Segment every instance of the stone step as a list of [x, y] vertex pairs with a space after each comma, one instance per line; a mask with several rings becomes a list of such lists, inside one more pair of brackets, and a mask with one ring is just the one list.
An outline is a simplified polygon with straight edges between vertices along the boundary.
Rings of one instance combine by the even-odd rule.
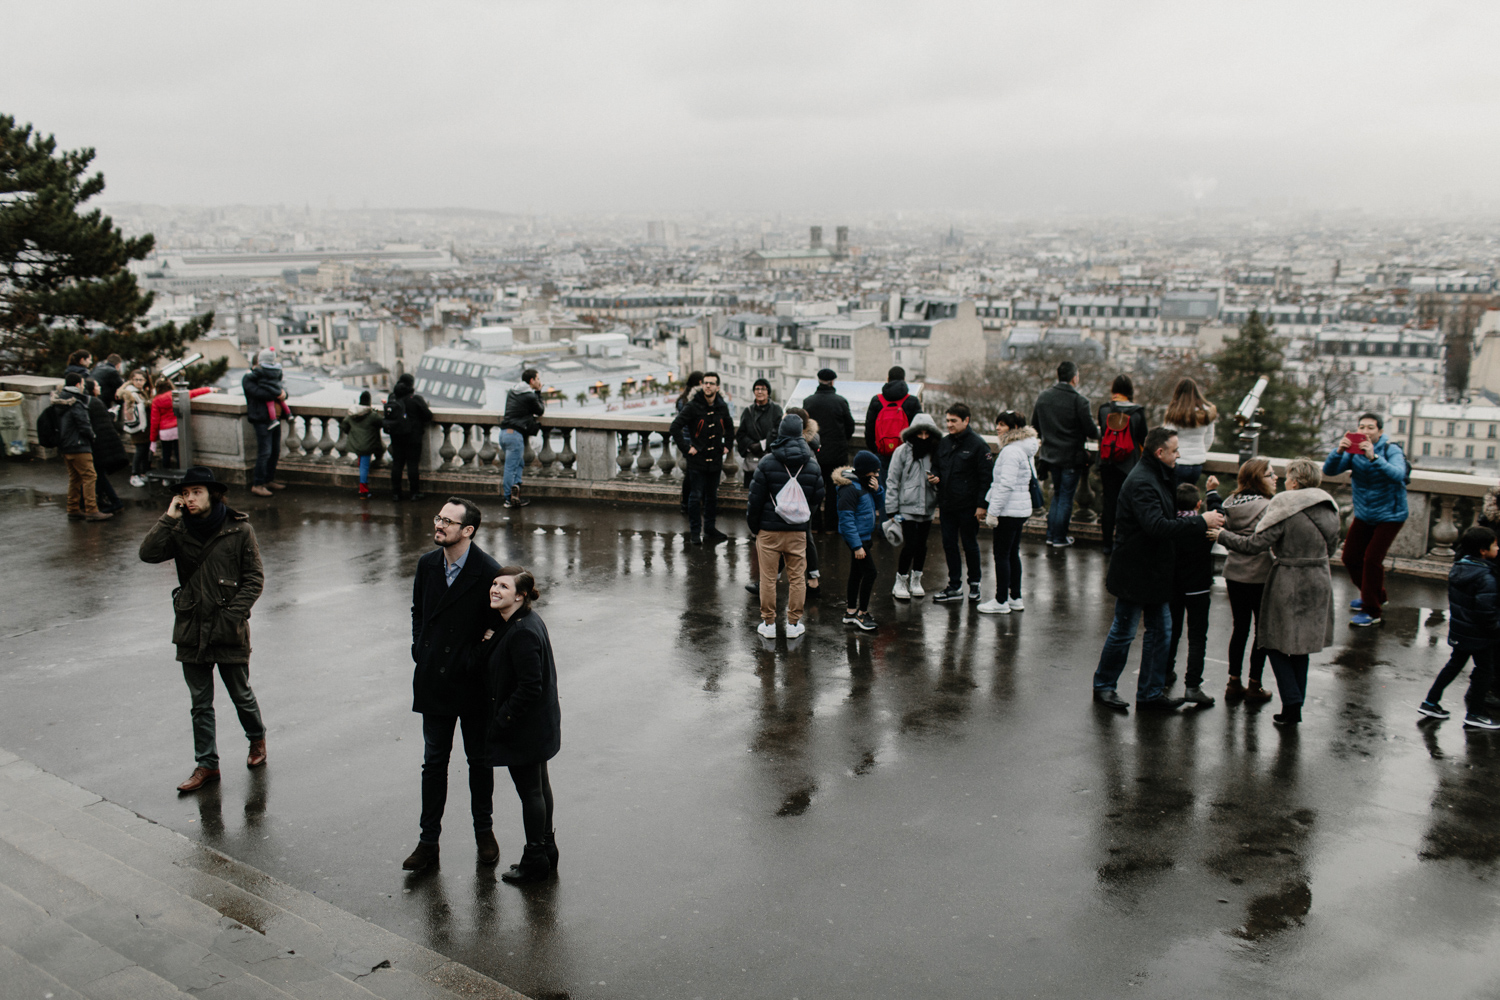
[[18, 1000], [86, 1000], [83, 996], [7, 947], [0, 945], [0, 981], [5, 984], [6, 996]]
[[409, 998], [480, 997], [513, 1000], [521, 995], [466, 967], [124, 809], [0, 750], [0, 829], [0, 872], [19, 855], [35, 863], [14, 876], [26, 889], [74, 916], [108, 905], [150, 913], [151, 929], [191, 944], [292, 996]]

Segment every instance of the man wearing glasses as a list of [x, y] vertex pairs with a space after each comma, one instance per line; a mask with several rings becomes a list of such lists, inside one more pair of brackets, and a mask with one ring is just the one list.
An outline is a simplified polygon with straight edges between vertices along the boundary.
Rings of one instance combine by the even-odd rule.
[[420, 557], [415, 578], [412, 609], [414, 712], [422, 713], [424, 745], [419, 845], [402, 864], [407, 871], [421, 871], [438, 863], [441, 822], [446, 802], [449, 761], [456, 726], [461, 729], [468, 764], [472, 815], [480, 863], [496, 864], [500, 853], [492, 828], [493, 771], [486, 750], [488, 698], [480, 671], [470, 670], [470, 659], [486, 628], [490, 584], [499, 575], [500, 565], [472, 541], [482, 518], [479, 506], [465, 499], [451, 496], [434, 519], [434, 543], [440, 547]]
[[701, 383], [701, 391], [690, 399], [675, 419], [669, 430], [686, 458], [690, 544], [701, 545], [706, 538], [711, 544], [726, 540], [728, 536], [716, 528], [717, 492], [723, 473], [724, 460], [736, 432], [727, 403], [720, 394], [720, 380], [718, 372], [706, 372]]

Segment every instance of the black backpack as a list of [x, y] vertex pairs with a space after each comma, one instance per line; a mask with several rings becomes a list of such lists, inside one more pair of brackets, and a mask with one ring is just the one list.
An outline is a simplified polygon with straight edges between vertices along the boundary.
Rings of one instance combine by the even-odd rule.
[[418, 431], [417, 421], [407, 415], [406, 397], [393, 397], [384, 402], [382, 428], [387, 434], [393, 436], [407, 436]]
[[54, 403], [42, 411], [37, 418], [37, 438], [40, 446], [53, 449], [61, 447], [63, 404]]

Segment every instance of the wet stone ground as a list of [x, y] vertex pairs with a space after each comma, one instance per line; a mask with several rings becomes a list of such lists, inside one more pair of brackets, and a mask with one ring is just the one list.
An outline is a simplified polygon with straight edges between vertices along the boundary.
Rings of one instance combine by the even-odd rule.
[[[139, 564], [135, 547], [166, 501], [138, 496], [114, 523], [81, 526], [64, 520], [59, 468], [12, 464], [0, 469], [0, 743], [45, 768], [540, 998], [1223, 996], [1329, 997], [1494, 996], [1500, 989], [1500, 735], [1419, 721], [1414, 708], [1447, 654], [1444, 586], [1396, 577], [1385, 628], [1345, 632], [1313, 662], [1307, 721], [1296, 735], [1277, 732], [1266, 709], [1224, 706], [1168, 718], [1103, 714], [1091, 704], [1089, 679], [1111, 617], [1098, 550], [1023, 548], [1027, 611], [991, 619], [963, 606], [892, 603], [892, 551], [880, 544], [875, 635], [848, 633], [835, 598], [812, 610], [802, 641], [765, 643], [755, 633], [745, 529], [718, 551], [689, 550], [676, 513], [557, 502], [505, 515], [493, 499], [478, 540], [490, 553], [535, 569], [559, 660], [565, 743], [553, 766], [561, 880], [523, 893], [474, 864], [462, 761], [454, 762], [441, 870], [407, 877], [398, 864], [415, 843], [421, 746], [419, 718], [410, 712], [409, 605], [413, 562], [428, 546], [436, 501], [416, 507], [298, 488], [266, 500], [235, 494], [259, 532], [269, 585], [254, 614], [253, 678], [269, 728], [270, 766], [252, 775], [241, 766], [242, 736], [220, 690], [221, 787], [180, 799], [172, 789], [192, 767], [187, 693], [169, 648], [171, 568]], [[503, 867], [516, 860], [522, 838], [516, 801], [502, 773], [495, 800]], [[1221, 693], [1229, 612], [1216, 590], [1207, 686]], [[821, 538], [828, 588], [838, 591], [848, 555], [835, 537]], [[936, 538], [926, 586], [942, 582]]]

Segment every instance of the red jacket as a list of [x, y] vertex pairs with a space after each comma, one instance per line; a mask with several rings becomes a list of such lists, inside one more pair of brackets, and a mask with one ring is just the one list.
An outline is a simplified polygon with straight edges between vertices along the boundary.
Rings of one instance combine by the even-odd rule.
[[[161, 393], [152, 399], [150, 410], [150, 440], [154, 442], [160, 440], [160, 430], [178, 427], [178, 420], [172, 405], [172, 393]], [[194, 398], [212, 391], [211, 387], [201, 387], [190, 390], [190, 397]]]

